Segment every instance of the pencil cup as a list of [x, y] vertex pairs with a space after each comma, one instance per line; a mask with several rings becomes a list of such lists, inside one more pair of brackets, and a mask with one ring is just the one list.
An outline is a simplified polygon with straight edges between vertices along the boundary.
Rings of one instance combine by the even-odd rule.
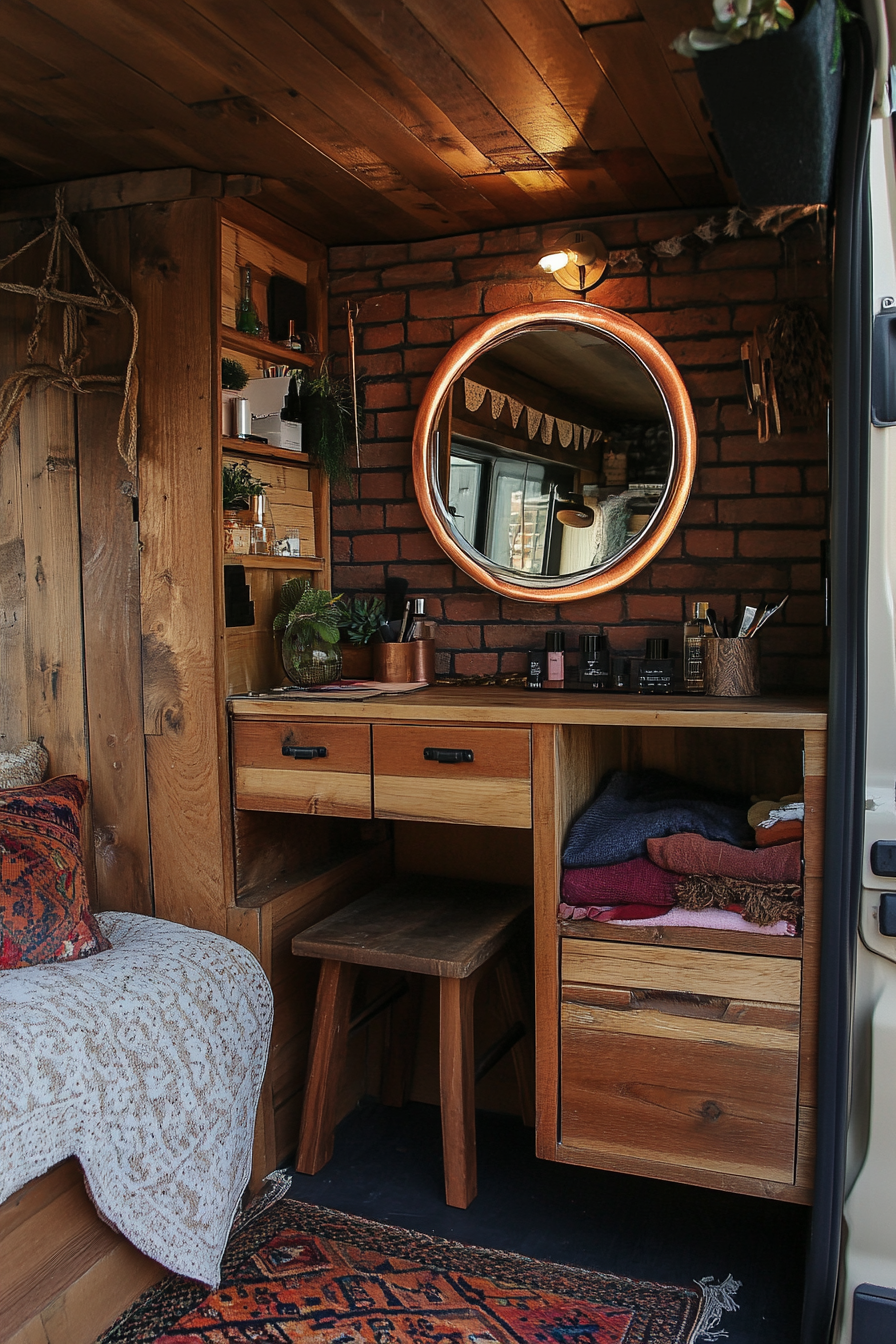
[[707, 695], [723, 697], [747, 697], [760, 695], [759, 657], [758, 640], [746, 638], [721, 638], [709, 637], [705, 639], [704, 662], [705, 689]]
[[414, 667], [414, 653], [412, 643], [392, 643], [373, 644], [374, 668], [374, 679], [385, 682], [409, 682], [415, 679], [413, 675]]

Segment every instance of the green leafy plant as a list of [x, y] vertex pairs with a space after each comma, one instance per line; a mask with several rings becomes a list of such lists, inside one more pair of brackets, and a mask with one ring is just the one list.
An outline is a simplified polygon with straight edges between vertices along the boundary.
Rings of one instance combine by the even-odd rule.
[[384, 618], [385, 606], [383, 599], [375, 597], [368, 599], [358, 598], [338, 602], [337, 615], [339, 628], [353, 645], [362, 646], [368, 644], [379, 636], [380, 624]]
[[[351, 385], [348, 379], [331, 377], [326, 359], [316, 377], [305, 376], [302, 380], [302, 412], [303, 432], [308, 449], [317, 459], [333, 485], [352, 482], [345, 454], [353, 436], [353, 409]], [[363, 418], [359, 411], [359, 426]]]
[[239, 463], [225, 463], [223, 467], [222, 482], [223, 508], [227, 509], [246, 508], [250, 499], [263, 494], [265, 490], [265, 484], [252, 475], [246, 460]]
[[244, 390], [249, 380], [249, 376], [242, 364], [238, 361], [225, 356], [222, 360], [221, 376], [223, 389], [237, 391]]
[[290, 579], [282, 586], [280, 594], [280, 610], [274, 617], [273, 630], [289, 630], [298, 625], [306, 642], [315, 638], [334, 645], [339, 642], [338, 606], [341, 595], [335, 597], [327, 590], [313, 588], [308, 580]]
[[680, 34], [671, 45], [681, 55], [693, 58], [700, 54], [722, 47], [760, 38], [771, 32], [786, 30], [795, 20], [794, 10], [787, 0], [713, 0], [714, 15], [712, 28], [695, 28]]

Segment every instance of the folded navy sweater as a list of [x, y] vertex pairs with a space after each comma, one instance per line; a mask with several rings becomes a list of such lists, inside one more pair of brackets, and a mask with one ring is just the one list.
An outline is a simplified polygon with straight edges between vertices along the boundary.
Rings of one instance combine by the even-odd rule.
[[744, 847], [754, 843], [754, 834], [746, 819], [747, 801], [680, 780], [659, 771], [648, 770], [634, 773], [615, 771], [609, 777], [593, 802], [572, 826], [563, 855], [564, 866], [576, 868], [619, 863], [647, 855], [646, 839], [686, 832]]

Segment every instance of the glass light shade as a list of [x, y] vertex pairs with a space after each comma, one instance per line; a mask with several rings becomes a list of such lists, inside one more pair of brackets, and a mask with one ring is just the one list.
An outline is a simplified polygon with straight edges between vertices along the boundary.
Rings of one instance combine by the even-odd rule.
[[570, 254], [566, 251], [558, 251], [541, 257], [538, 264], [542, 269], [548, 273], [554, 273], [569, 264], [570, 258]]

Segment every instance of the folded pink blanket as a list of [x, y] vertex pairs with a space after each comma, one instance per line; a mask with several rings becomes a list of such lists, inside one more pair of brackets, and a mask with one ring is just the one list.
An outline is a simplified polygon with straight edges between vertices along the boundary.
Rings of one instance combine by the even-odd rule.
[[670, 837], [648, 839], [646, 843], [650, 859], [661, 868], [676, 874], [726, 877], [756, 882], [799, 882], [801, 878], [801, 847], [798, 841], [756, 850], [747, 850], [722, 842], [709, 840], [695, 833], [681, 833]]
[[680, 927], [697, 927], [762, 935], [785, 936], [796, 936], [796, 927], [792, 921], [781, 920], [772, 925], [760, 926], [750, 923], [737, 913], [713, 908], [699, 911], [691, 911], [675, 907], [668, 911], [653, 917], [631, 921], [624, 921], [606, 918], [612, 911], [601, 911], [595, 918], [603, 921], [634, 928], [659, 926]]
[[647, 858], [640, 857], [619, 863], [596, 867], [568, 868], [564, 871], [561, 890], [561, 900], [572, 906], [613, 905], [632, 903], [651, 906], [671, 906], [674, 901], [674, 891], [678, 881], [677, 875], [658, 866]]

